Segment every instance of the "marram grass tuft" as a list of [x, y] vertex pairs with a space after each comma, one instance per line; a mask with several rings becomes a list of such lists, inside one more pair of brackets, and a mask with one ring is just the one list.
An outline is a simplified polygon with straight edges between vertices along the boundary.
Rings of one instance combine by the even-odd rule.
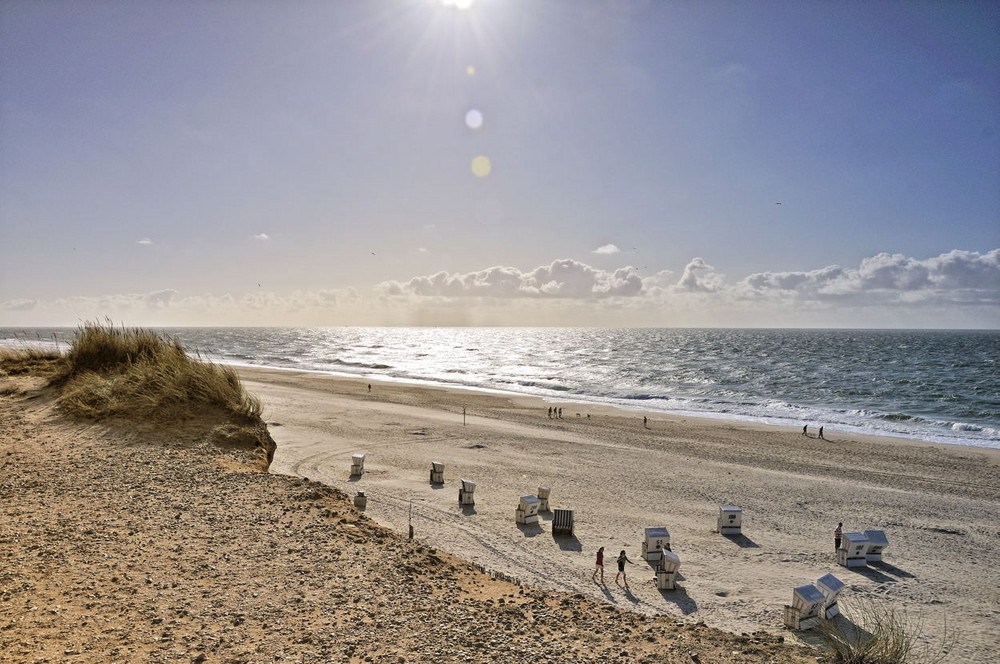
[[70, 414], [95, 419], [103, 419], [111, 416], [162, 418], [184, 418], [194, 411], [205, 408], [217, 409], [221, 414], [247, 421], [258, 421], [263, 413], [259, 401], [245, 391], [236, 372], [231, 368], [191, 357], [179, 342], [149, 330], [119, 327], [108, 324], [87, 323], [80, 328], [67, 353], [64, 369], [52, 382], [63, 383], [59, 404]]

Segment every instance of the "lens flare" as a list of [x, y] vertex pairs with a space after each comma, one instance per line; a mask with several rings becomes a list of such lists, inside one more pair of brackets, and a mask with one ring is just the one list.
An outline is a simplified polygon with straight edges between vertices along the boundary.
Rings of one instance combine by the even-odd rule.
[[472, 160], [471, 169], [474, 175], [481, 178], [489, 175], [492, 169], [491, 161], [487, 156], [479, 155]]
[[466, 72], [468, 76], [474, 76], [476, 72], [475, 66], [474, 66], [470, 64], [466, 68]]
[[478, 129], [482, 126], [483, 120], [483, 116], [481, 112], [476, 109], [470, 109], [465, 116], [465, 124], [471, 129]]

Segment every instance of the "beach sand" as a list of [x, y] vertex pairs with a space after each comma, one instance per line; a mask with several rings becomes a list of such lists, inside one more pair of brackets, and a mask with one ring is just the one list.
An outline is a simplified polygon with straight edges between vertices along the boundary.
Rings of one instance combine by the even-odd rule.
[[494, 578], [460, 558], [392, 532], [359, 512], [344, 493], [314, 481], [259, 471], [259, 452], [218, 448], [203, 441], [211, 422], [193, 415], [182, 420], [105, 423], [70, 421], [55, 408], [54, 393], [38, 378], [0, 374], [0, 664], [186, 662], [194, 664], [325, 663], [367, 664], [572, 662], [576, 664], [809, 664], [826, 659], [765, 632], [733, 635], [697, 623], [624, 611], [582, 595], [533, 588]]
[[[998, 649], [998, 460], [996, 452], [829, 433], [827, 442], [779, 428], [651, 415], [646, 429], [641, 414], [562, 403], [563, 420], [549, 420], [543, 400], [456, 390], [362, 381], [315, 374], [241, 369], [247, 387], [262, 399], [278, 449], [270, 474], [251, 471], [253, 457], [198, 444], [199, 420], [120, 427], [71, 422], [60, 415], [40, 378], [0, 378], [0, 662], [519, 662], [740, 664], [829, 661], [816, 651], [787, 643], [818, 644], [818, 636], [783, 630], [781, 614], [793, 588], [831, 572], [847, 583], [843, 599], [872, 598], [921, 617], [928, 636], [939, 636], [947, 620], [961, 635], [948, 661], [991, 663]], [[840, 519], [847, 530], [884, 529], [890, 538], [885, 564], [852, 571], [833, 564], [832, 528]], [[644, 527], [667, 526], [682, 563], [678, 590], [658, 592], [639, 551]], [[575, 509], [575, 538], [552, 538], [548, 513], [537, 528], [513, 523], [518, 496], [533, 493], [540, 484], [551, 487], [551, 506]], [[723, 502], [744, 508], [744, 538], [727, 538], [713, 532]], [[630, 591], [615, 586], [613, 558], [621, 548], [628, 552]], [[477, 482], [475, 509], [460, 509], [456, 497], [461, 476]], [[606, 585], [590, 580], [597, 547], [607, 547]], [[447, 464], [443, 488], [428, 484], [430, 460]], [[349, 479], [350, 456], [366, 453], [366, 474]], [[491, 578], [465, 561], [520, 580], [522, 586]], [[350, 504], [359, 489], [369, 496], [365, 517]], [[411, 505], [416, 541], [406, 540]]]
[[[271, 434], [279, 446], [270, 472], [306, 477], [354, 494], [367, 493], [367, 516], [405, 535], [411, 520], [417, 540], [538, 587], [573, 592], [642, 614], [667, 615], [737, 633], [763, 629], [813, 643], [815, 636], [782, 631], [782, 606], [791, 602], [792, 589], [831, 572], [846, 584], [841, 602], [870, 598], [890, 604], [923, 623], [923, 632], [936, 639], [948, 628], [960, 636], [950, 661], [991, 662], [1000, 650], [1000, 457], [998, 451], [826, 431], [826, 441], [787, 428], [719, 420], [676, 417], [525, 397], [388, 382], [370, 382], [318, 374], [245, 368], [240, 371], [248, 389], [262, 399]], [[836, 565], [832, 533], [839, 520], [846, 531], [884, 530], [890, 540], [883, 563], [851, 569]], [[640, 550], [645, 527], [666, 526], [682, 565], [678, 590], [658, 591]], [[520, 495], [534, 494], [539, 486], [551, 487], [550, 506], [575, 510], [575, 538], [552, 538], [548, 512], [537, 526], [517, 526], [513, 515]], [[724, 537], [715, 532], [719, 506], [733, 503], [743, 509], [743, 537]], [[616, 587], [614, 558], [622, 548], [637, 565], [627, 567], [631, 592]], [[477, 483], [474, 509], [463, 510], [456, 502], [460, 477]], [[593, 556], [600, 545], [606, 547], [605, 585], [592, 582]], [[350, 458], [354, 453], [366, 453], [365, 475], [349, 478]], [[445, 485], [429, 484], [430, 461], [445, 463]], [[563, 408], [563, 419], [548, 418], [549, 405]]]

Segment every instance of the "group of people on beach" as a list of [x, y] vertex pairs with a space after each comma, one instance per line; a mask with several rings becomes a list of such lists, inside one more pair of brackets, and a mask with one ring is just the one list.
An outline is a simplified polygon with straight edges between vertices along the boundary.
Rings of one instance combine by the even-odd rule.
[[[618, 572], [616, 575], [615, 582], [617, 586], [622, 587], [620, 580], [624, 580], [624, 588], [629, 589], [625, 568], [625, 564], [636, 564], [628, 558], [625, 550], [622, 550], [616, 560], [618, 567]], [[595, 568], [592, 578], [596, 583], [599, 575], [600, 577], [600, 583], [604, 585], [604, 547], [602, 546], [597, 550]]]
[[[621, 550], [616, 560], [618, 569], [615, 579], [615, 584], [620, 587], [631, 590], [627, 580], [627, 574], [625, 568], [626, 563], [631, 564], [636, 564], [628, 558], [625, 550]], [[592, 575], [592, 580], [598, 583], [598, 575], [600, 584], [604, 585], [604, 547], [602, 546], [597, 551], [594, 571]], [[839, 522], [834, 532], [835, 550], [839, 550], [842, 539], [842, 533], [843, 523]], [[667, 551], [671, 548], [666, 545]], [[820, 435], [822, 438], [822, 427]], [[620, 581], [624, 581], [624, 586]]]
[[562, 407], [555, 408], [557, 407], [549, 407], [548, 412], [548, 416], [550, 419], [554, 418], [558, 419], [562, 419], [563, 415], [562, 414]]
[[[824, 433], [824, 427], [820, 425], [817, 438], [825, 440]], [[802, 435], [808, 436], [808, 425], [804, 425], [802, 431]]]

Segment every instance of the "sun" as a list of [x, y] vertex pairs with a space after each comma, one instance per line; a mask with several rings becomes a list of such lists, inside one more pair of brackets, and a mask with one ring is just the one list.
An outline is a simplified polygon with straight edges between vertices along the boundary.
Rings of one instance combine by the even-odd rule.
[[465, 10], [470, 9], [473, 4], [474, 0], [441, 0], [442, 5], [448, 7], [453, 7], [460, 10]]

